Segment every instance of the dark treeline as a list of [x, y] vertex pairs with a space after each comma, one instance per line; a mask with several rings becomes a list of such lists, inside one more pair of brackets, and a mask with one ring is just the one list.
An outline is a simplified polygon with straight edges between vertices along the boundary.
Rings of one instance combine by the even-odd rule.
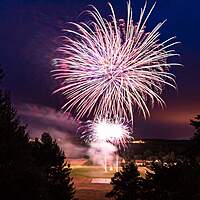
[[[161, 141], [157, 140], [156, 142], [151, 141], [149, 143], [133, 145], [139, 148], [135, 150], [138, 154], [134, 155], [134, 148], [128, 150], [127, 155], [125, 154], [126, 163], [122, 166], [122, 170], [114, 175], [111, 182], [113, 188], [110, 192], [106, 194], [106, 197], [118, 200], [192, 200], [200, 200], [200, 114], [195, 119], [190, 121], [190, 123], [195, 129], [193, 138], [189, 141]], [[136, 156], [140, 156], [144, 159], [158, 159], [157, 162], [152, 162], [148, 167], [146, 171], [145, 178], [141, 176], [136, 165], [135, 166], [134, 160]], [[148, 155], [141, 155], [141, 149], [148, 151]], [[166, 155], [171, 155], [173, 151], [175, 153], [166, 159]]]
[[20, 121], [14, 108], [10, 100], [9, 93], [3, 90], [1, 84], [3, 77], [3, 71], [0, 67], [0, 193], [1, 199], [5, 199], [9, 200], [13, 199], [18, 200], [71, 200], [75, 199], [74, 196], [75, 190], [72, 179], [70, 175], [71, 170], [69, 165], [65, 161], [65, 155], [56, 142], [48, 133], [43, 133], [40, 137], [30, 141], [29, 135], [26, 130], [26, 126], [21, 125]]
[[113, 185], [113, 189], [108, 193], [107, 192], [106, 197], [117, 200], [179, 200], [200, 200], [200, 167], [199, 163], [191, 163], [187, 161], [183, 162], [179, 162], [175, 165], [165, 166], [161, 164], [153, 164], [152, 167], [153, 172], [147, 172], [145, 178], [141, 177], [137, 167], [134, 162], [124, 164], [121, 171], [116, 173], [112, 179], [111, 184]]
[[192, 140], [171, 140], [151, 139], [143, 139], [144, 143], [135, 144], [133, 143], [129, 144], [125, 151], [120, 151], [120, 155], [127, 160], [133, 160], [131, 159], [138, 160], [162, 160], [168, 162], [169, 159], [176, 159], [180, 158], [181, 159], [187, 154], [189, 149], [193, 146], [193, 144]]

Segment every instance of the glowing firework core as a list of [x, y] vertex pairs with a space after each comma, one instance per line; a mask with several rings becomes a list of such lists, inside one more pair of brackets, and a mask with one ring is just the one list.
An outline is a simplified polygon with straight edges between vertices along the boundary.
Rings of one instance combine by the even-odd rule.
[[93, 147], [100, 150], [99, 153], [102, 154], [103, 152], [104, 162], [104, 168], [106, 172], [107, 170], [107, 162], [109, 159], [108, 157], [116, 155], [115, 156], [115, 170], [118, 171], [118, 160], [117, 149], [115, 146], [116, 144], [119, 148], [122, 147], [126, 147], [128, 143], [128, 141], [132, 139], [132, 137], [130, 134], [129, 127], [121, 120], [116, 120], [118, 119], [112, 120], [104, 118], [103, 119], [99, 119], [91, 123], [91, 121], [86, 127], [89, 132], [87, 132], [87, 131], [83, 133], [83, 137], [89, 142], [90, 142]]
[[119, 145], [119, 147], [125, 147], [127, 144], [132, 138], [131, 134], [130, 136], [130, 131], [128, 125], [127, 125], [121, 120], [112, 120], [104, 118], [105, 119], [100, 119], [96, 120], [93, 122], [89, 122], [86, 126], [86, 131], [84, 132], [82, 132], [82, 138], [83, 138], [90, 143], [92, 142], [103, 143], [111, 143], [114, 145]]
[[122, 124], [116, 123], [112, 123], [108, 121], [104, 120], [100, 121], [99, 121], [95, 124], [94, 125], [94, 133], [98, 141], [106, 142], [108, 141], [113, 142], [117, 140], [122, 140], [123, 137], [128, 135], [127, 132], [127, 130], [123, 128]]

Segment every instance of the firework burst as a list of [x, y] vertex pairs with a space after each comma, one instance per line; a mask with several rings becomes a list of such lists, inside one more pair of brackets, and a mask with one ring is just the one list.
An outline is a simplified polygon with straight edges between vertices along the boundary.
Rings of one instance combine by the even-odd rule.
[[82, 138], [88, 143], [96, 143], [103, 144], [110, 143], [119, 147], [126, 147], [127, 145], [133, 138], [130, 134], [130, 129], [126, 123], [122, 120], [112, 119], [104, 119], [106, 118], [100, 119], [100, 118], [96, 120], [92, 122], [93, 121], [88, 121], [85, 127], [84, 126], [85, 131], [82, 132]]
[[168, 58], [177, 55], [171, 47], [179, 42], [173, 42], [175, 36], [161, 43], [159, 39], [160, 35], [159, 31], [164, 22], [159, 23], [152, 31], [146, 33], [146, 23], [155, 5], [146, 14], [146, 4], [142, 10], [137, 24], [133, 18], [132, 10], [130, 0], [127, 5], [127, 20], [117, 19], [111, 4], [109, 4], [111, 11], [111, 20], [109, 21], [103, 18], [97, 9], [94, 7], [87, 12], [93, 19], [87, 23], [70, 23], [76, 28], [66, 30], [63, 46], [58, 49], [62, 56], [59, 58], [54, 59], [55, 70], [52, 71], [54, 78], [60, 80], [61, 84], [60, 88], [55, 91], [55, 93], [60, 92], [66, 97], [66, 103], [62, 108], [66, 111], [70, 112], [75, 109], [77, 119], [91, 115], [96, 118], [102, 116], [109, 118], [124, 118], [127, 120], [133, 120], [134, 111], [139, 109], [145, 117], [150, 114], [149, 107], [157, 103], [163, 106], [164, 102], [160, 96], [165, 85], [169, 85], [176, 89], [176, 85], [173, 74], [168, 72], [170, 67], [181, 64], [167, 62]]

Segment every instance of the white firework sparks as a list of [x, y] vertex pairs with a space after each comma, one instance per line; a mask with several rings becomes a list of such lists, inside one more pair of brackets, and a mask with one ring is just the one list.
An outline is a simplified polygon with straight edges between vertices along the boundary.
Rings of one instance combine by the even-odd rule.
[[116, 120], [118, 119], [113, 120], [107, 119], [102, 119], [98, 118], [100, 119], [94, 121], [94, 122], [89, 121], [85, 127], [86, 129], [87, 130], [82, 133], [83, 136], [81, 137], [85, 139], [84, 140], [90, 143], [97, 143], [102, 144], [111, 143], [120, 147], [126, 147], [127, 145], [133, 138], [130, 134], [130, 131], [128, 125], [127, 125], [121, 120]]
[[169, 57], [178, 55], [171, 47], [179, 42], [172, 42], [175, 37], [170, 38], [162, 43], [159, 39], [160, 35], [159, 31], [164, 22], [159, 23], [153, 30], [145, 33], [146, 23], [155, 5], [155, 3], [145, 17], [146, 3], [141, 12], [138, 23], [133, 20], [132, 8], [129, 0], [127, 6], [127, 20], [117, 20], [112, 5], [109, 4], [111, 11], [111, 20], [108, 21], [102, 17], [98, 10], [94, 7], [88, 12], [92, 19], [89, 23], [70, 23], [79, 30], [64, 30], [71, 36], [64, 36], [65, 40], [63, 44], [59, 49], [63, 56], [59, 58], [54, 59], [54, 65], [56, 69], [52, 71], [55, 78], [60, 80], [61, 84], [60, 88], [55, 91], [55, 93], [60, 92], [66, 97], [67, 102], [62, 108], [66, 111], [70, 112], [75, 108], [77, 120], [91, 115], [96, 118], [100, 116], [108, 118], [116, 117], [117, 118], [124, 118], [127, 120], [133, 120], [134, 110], [140, 110], [145, 117], [150, 115], [149, 109], [149, 105], [153, 106], [156, 103], [164, 106], [164, 101], [160, 96], [165, 85], [169, 85], [176, 89], [176, 85], [173, 74], [168, 73], [170, 66], [181, 65], [177, 63], [171, 63], [167, 61]]

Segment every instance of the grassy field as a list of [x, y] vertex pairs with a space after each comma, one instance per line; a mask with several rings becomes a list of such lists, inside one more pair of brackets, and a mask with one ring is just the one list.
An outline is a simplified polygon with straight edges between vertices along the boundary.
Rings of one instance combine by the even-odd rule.
[[103, 168], [100, 166], [76, 166], [72, 168], [72, 177], [78, 177], [95, 178], [111, 178], [114, 174], [114, 172], [113, 171], [105, 172]]
[[108, 192], [112, 189], [112, 186], [109, 184], [97, 184], [91, 183], [92, 179], [95, 178], [110, 178], [113, 176], [113, 172], [104, 172], [104, 169], [100, 166], [87, 166], [81, 165], [83, 166], [77, 166], [77, 165], [72, 167], [72, 171], [71, 175], [74, 179], [74, 181], [76, 188], [76, 197], [80, 199], [78, 200], [106, 200], [105, 195]]
[[[71, 175], [74, 179], [74, 181], [76, 188], [76, 197], [80, 200], [107, 200], [109, 199], [105, 198], [105, 194], [111, 190], [112, 186], [109, 184], [103, 184], [91, 183], [92, 179], [95, 178], [109, 178], [113, 177], [114, 173], [113, 171], [105, 172], [104, 171], [103, 167], [99, 166], [89, 166], [79, 165], [76, 165], [72, 166], [72, 171]], [[140, 172], [141, 176], [145, 176], [146, 168], [142, 167], [137, 168]]]
[[[109, 178], [113, 177], [113, 176], [115, 172], [114, 171], [110, 171], [106, 172], [104, 170], [101, 166], [76, 166], [72, 168], [72, 171], [71, 176], [73, 177], [77, 177], [94, 178]], [[147, 171], [146, 167], [138, 167], [138, 171], [139, 171], [141, 176], [144, 177], [145, 177], [146, 169]]]

